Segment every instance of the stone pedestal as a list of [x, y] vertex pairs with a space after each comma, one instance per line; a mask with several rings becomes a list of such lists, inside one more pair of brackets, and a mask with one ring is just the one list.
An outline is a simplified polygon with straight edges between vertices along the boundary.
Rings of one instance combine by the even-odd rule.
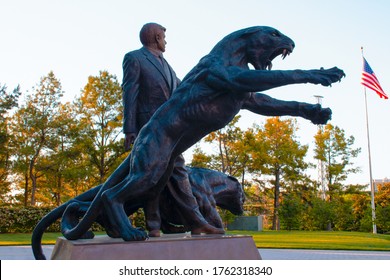
[[251, 236], [229, 235], [191, 235], [187, 234], [167, 234], [160, 237], [152, 238], [145, 241], [126, 242], [118, 238], [111, 238], [107, 236], [97, 236], [93, 239], [69, 241], [63, 237], [58, 238], [50, 259], [57, 260], [219, 260], [261, 260], [261, 257]]

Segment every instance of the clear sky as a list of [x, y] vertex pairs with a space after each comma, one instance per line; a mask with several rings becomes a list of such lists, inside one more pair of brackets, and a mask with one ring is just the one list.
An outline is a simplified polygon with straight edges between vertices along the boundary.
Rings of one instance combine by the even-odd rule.
[[[275, 27], [295, 41], [296, 47], [293, 53], [283, 61], [280, 57], [273, 60], [274, 69], [313, 69], [321, 67], [327, 68], [337, 66], [345, 71], [347, 77], [341, 82], [327, 88], [313, 85], [294, 85], [267, 91], [269, 95], [280, 99], [316, 102], [314, 95], [323, 95], [323, 106], [333, 109], [332, 124], [345, 130], [347, 136], [353, 135], [356, 139], [354, 147], [362, 147], [362, 152], [355, 162], [364, 172], [349, 177], [348, 183], [368, 184], [369, 180], [367, 138], [365, 113], [364, 90], [360, 83], [362, 65], [361, 46], [365, 47], [364, 54], [377, 76], [385, 92], [390, 96], [390, 32], [390, 0], [303, 1], [259, 0], [200, 0], [178, 1], [144, 0], [140, 1], [122, 0], [0, 0], [0, 32], [1, 36], [0, 57], [0, 83], [10, 90], [20, 84], [22, 91], [27, 92], [52, 70], [62, 84], [66, 101], [73, 99], [86, 84], [89, 75], [98, 75], [100, 70], [107, 70], [122, 80], [122, 60], [125, 53], [141, 47], [138, 37], [139, 30], [146, 22], [158, 22], [167, 28], [167, 44], [166, 58], [181, 79], [224, 35], [239, 29], [256, 25], [263, 25]], [[381, 99], [373, 92], [367, 90], [373, 178], [380, 179], [390, 176], [390, 132], [389, 127], [390, 101]], [[300, 129], [298, 133], [301, 143], [313, 146], [314, 136], [317, 128], [308, 121], [299, 119]], [[248, 127], [255, 123], [264, 123], [265, 117], [242, 111], [242, 127]]]

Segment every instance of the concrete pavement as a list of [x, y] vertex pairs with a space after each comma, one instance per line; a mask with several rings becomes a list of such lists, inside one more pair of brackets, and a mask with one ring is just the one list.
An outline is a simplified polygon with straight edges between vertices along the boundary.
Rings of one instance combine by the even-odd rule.
[[[390, 251], [361, 251], [329, 250], [313, 250], [291, 249], [258, 249], [261, 255], [263, 260], [390, 260]], [[0, 246], [0, 260], [34, 260], [34, 257], [32, 253], [31, 246]], [[44, 245], [43, 250], [46, 257], [50, 260], [51, 253], [55, 245]]]

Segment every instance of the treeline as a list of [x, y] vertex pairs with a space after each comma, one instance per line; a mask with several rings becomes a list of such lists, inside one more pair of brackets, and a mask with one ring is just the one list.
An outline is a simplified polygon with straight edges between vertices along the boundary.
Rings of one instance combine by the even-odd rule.
[[98, 76], [90, 76], [80, 94], [71, 102], [61, 102], [63, 94], [61, 83], [52, 72], [41, 78], [38, 84], [29, 92], [21, 92], [19, 86], [10, 92], [5, 85], [0, 85], [1, 94], [0, 99], [0, 145], [1, 149], [0, 158], [0, 205], [47, 206], [57, 206], [71, 198], [104, 181], [123, 159], [124, 152], [121, 134], [122, 120], [122, 91], [116, 77], [105, 71], [101, 71]]
[[[63, 93], [60, 81], [51, 71], [31, 91], [22, 93], [19, 87], [9, 91], [5, 85], [0, 86], [0, 206], [55, 207], [75, 196], [103, 182], [125, 158], [122, 133], [122, 91], [116, 76], [102, 70], [97, 76], [90, 76], [80, 94], [71, 102], [61, 102]], [[322, 230], [326, 229], [370, 231], [372, 227], [370, 196], [366, 186], [344, 184], [349, 174], [359, 172], [353, 161], [361, 150], [354, 147], [354, 137], [345, 135], [344, 130], [331, 124], [322, 127], [314, 137], [315, 145], [313, 159], [307, 159], [308, 146], [300, 143], [297, 136], [298, 127], [294, 118], [267, 118], [266, 122], [244, 130], [237, 125], [239, 115], [226, 128], [212, 133], [203, 139], [203, 143], [195, 148], [192, 160], [189, 165], [214, 169], [238, 178], [244, 187], [246, 195], [245, 209], [247, 214], [264, 215], [271, 229], [291, 229]], [[390, 185], [378, 186], [376, 197], [378, 232], [390, 232]], [[309, 177], [308, 172], [319, 164], [323, 165], [323, 179], [321, 183]], [[201, 149], [207, 145], [213, 147], [213, 152], [207, 153]], [[229, 214], [221, 210], [222, 215], [228, 219]]]

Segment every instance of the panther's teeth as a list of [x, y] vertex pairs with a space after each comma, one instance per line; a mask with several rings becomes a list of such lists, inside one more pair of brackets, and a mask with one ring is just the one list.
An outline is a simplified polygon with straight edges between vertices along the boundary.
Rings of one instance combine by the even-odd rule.
[[289, 56], [289, 51], [287, 49], [283, 49], [282, 59], [284, 60], [285, 59], [288, 54]]
[[287, 49], [283, 49], [282, 58], [283, 60], [292, 53], [291, 52], [291, 51]]
[[269, 61], [267, 67], [269, 71], [272, 69], [272, 65], [273, 66], [271, 61]]

